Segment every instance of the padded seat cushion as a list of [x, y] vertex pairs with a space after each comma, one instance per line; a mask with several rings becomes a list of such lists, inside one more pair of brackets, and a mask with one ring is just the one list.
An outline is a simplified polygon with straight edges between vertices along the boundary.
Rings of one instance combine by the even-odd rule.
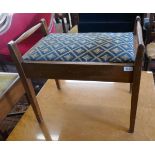
[[42, 39], [26, 53], [23, 57], [24, 60], [35, 61], [56, 61], [83, 62], [116, 62], [120, 63], [133, 62], [135, 59], [133, 32], [128, 32], [130, 33], [74, 33], [50, 34]]

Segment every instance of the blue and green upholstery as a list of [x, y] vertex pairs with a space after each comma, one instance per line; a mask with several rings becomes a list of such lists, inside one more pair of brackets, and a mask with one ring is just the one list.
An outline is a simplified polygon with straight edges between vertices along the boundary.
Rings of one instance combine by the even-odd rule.
[[23, 57], [24, 60], [33, 61], [53, 61], [74, 62], [102, 62], [123, 63], [134, 62], [135, 58], [134, 41], [132, 32], [128, 32], [126, 33], [70, 33], [64, 34], [66, 33], [58, 34], [60, 33], [54, 34], [50, 34], [43, 38], [28, 51]]

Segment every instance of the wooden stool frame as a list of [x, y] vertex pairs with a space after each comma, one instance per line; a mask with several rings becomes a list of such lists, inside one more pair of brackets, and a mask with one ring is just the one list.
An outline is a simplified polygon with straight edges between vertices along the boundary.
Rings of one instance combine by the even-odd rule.
[[[40, 27], [45, 37], [47, 34], [47, 27], [46, 23], [44, 19], [41, 20], [41, 22], [30, 29], [20, 36], [17, 40], [8, 42], [8, 45], [11, 55], [15, 63], [20, 76], [24, 86], [25, 90], [26, 91], [30, 102], [33, 108], [35, 115], [39, 122], [43, 121], [41, 113], [39, 108], [34, 90], [32, 86], [30, 78], [43, 78], [50, 79], [71, 80], [79, 80], [96, 81], [119, 82], [130, 83], [131, 89], [131, 104], [130, 119], [130, 123], [129, 132], [132, 133], [134, 132], [135, 121], [136, 117], [137, 106], [139, 90], [142, 64], [144, 51], [144, 46], [142, 34], [142, 30], [139, 17], [137, 17], [135, 21], [134, 32], [135, 41], [136, 57], [134, 63], [111, 63], [81, 62], [67, 62], [45, 61], [27, 61], [23, 60], [17, 45], [19, 43], [28, 37], [38, 29], [39, 29]], [[56, 80], [57, 86], [60, 90], [59, 80]], [[128, 72], [124, 70], [129, 69]]]

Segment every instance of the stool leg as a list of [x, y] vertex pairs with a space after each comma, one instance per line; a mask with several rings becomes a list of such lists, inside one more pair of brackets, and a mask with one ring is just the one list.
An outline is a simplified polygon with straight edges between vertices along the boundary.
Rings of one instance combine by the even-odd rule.
[[60, 90], [61, 89], [60, 85], [60, 81], [57, 79], [55, 79], [56, 85], [58, 90], [59, 89]]
[[134, 84], [130, 83], [130, 93], [132, 93], [132, 85]]
[[8, 45], [8, 47], [10, 51], [10, 53], [14, 61], [14, 62], [16, 65], [17, 70], [20, 76], [21, 80], [23, 84], [23, 86], [27, 95], [28, 100], [30, 103], [32, 107], [36, 117], [39, 123], [43, 121], [43, 118], [38, 103], [34, 89], [32, 85], [32, 83], [30, 79], [26, 77], [23, 67], [21, 61], [22, 63], [22, 58], [19, 50], [15, 44], [14, 42], [10, 42]]
[[146, 54], [144, 56], [144, 69], [146, 72], [148, 63], [148, 58]]
[[146, 70], [149, 71], [151, 62], [152, 60], [150, 56], [148, 59], [147, 67], [146, 65]]
[[137, 107], [138, 100], [139, 90], [140, 80], [132, 84], [132, 92], [131, 90], [132, 94], [131, 99], [131, 104], [130, 119], [130, 124], [129, 133], [133, 133], [134, 131], [135, 121], [136, 117]]
[[134, 131], [135, 122], [137, 109], [138, 98], [140, 85], [141, 73], [141, 68], [143, 59], [142, 55], [143, 56], [144, 47], [143, 46], [139, 46], [137, 52], [137, 54], [134, 67], [133, 74], [132, 90], [130, 91], [132, 91], [131, 98], [131, 105], [130, 118], [130, 122], [129, 133], [133, 133]]

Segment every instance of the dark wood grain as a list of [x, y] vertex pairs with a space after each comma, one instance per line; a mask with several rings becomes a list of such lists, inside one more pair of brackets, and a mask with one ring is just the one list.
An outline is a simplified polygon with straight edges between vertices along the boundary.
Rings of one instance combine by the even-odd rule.
[[131, 105], [130, 120], [130, 125], [129, 132], [132, 133], [134, 132], [135, 121], [137, 108], [138, 99], [139, 91], [140, 84], [141, 74], [142, 64], [144, 51], [144, 47], [143, 45], [139, 45], [137, 52], [136, 60], [135, 62], [135, 66], [133, 74], [133, 79], [132, 88]]
[[49, 33], [47, 24], [45, 20], [46, 19], [41, 19], [41, 30], [44, 36], [47, 36]]
[[32, 85], [31, 80], [26, 77], [23, 69], [21, 64], [22, 60], [18, 53], [20, 53], [20, 52], [16, 46], [14, 42], [10, 42], [8, 45], [8, 47], [10, 51], [12, 57], [16, 65], [17, 70], [21, 78], [21, 80], [23, 84], [25, 90], [29, 101], [30, 101], [30, 105], [31, 104], [35, 114], [38, 121], [40, 122], [44, 119], [42, 119], [42, 115], [40, 111], [40, 110], [35, 94], [35, 92]]
[[43, 78], [58, 79], [79, 80], [83, 80], [102, 81], [106, 81], [121, 82], [125, 82], [129, 83], [132, 82], [132, 73], [134, 72], [124, 72], [124, 66], [133, 66], [133, 64], [119, 64], [111, 63], [107, 64], [101, 63], [75, 63], [51, 62], [45, 62], [47, 63], [41, 62], [35, 63], [37, 62], [22, 62], [22, 64], [24, 71], [25, 75], [29, 78]]

